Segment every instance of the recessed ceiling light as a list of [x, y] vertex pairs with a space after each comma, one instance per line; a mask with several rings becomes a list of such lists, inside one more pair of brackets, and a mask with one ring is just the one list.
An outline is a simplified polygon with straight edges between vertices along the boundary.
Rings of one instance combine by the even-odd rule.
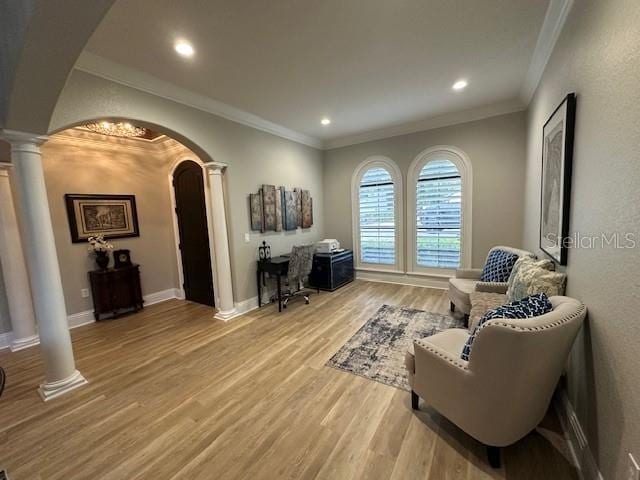
[[452, 88], [457, 91], [459, 91], [467, 87], [468, 83], [466, 80], [459, 80], [453, 84]]
[[175, 43], [174, 48], [176, 52], [180, 55], [184, 57], [192, 57], [194, 54], [194, 49], [192, 45], [188, 42], [183, 40], [180, 40]]
[[325, 117], [321, 119], [321, 124], [325, 126], [331, 124], [331, 120], [328, 118]]

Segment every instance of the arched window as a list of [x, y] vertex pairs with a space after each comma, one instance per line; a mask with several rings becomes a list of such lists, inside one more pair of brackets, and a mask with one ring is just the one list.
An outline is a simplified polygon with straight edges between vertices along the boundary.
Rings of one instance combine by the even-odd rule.
[[457, 268], [470, 266], [471, 244], [470, 212], [471, 198], [471, 188], [470, 164], [466, 159], [464, 153], [452, 147], [439, 147], [425, 151], [417, 157], [410, 170], [410, 203], [411, 241], [409, 246], [411, 253], [410, 270], [414, 272], [449, 274]]
[[391, 160], [384, 157], [373, 157], [362, 163], [354, 174], [352, 185], [354, 250], [356, 255], [356, 266], [363, 268], [368, 268], [376, 270], [390, 270], [397, 271], [401, 269], [403, 259], [402, 254], [402, 191], [401, 178], [398, 168]]

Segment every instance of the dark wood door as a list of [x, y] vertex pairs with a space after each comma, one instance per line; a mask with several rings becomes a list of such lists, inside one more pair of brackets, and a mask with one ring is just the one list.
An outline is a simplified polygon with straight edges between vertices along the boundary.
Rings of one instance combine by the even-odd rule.
[[183, 270], [185, 299], [214, 307], [214, 295], [212, 278], [211, 259], [206, 212], [204, 183], [202, 169], [196, 162], [187, 161], [180, 164], [174, 172], [173, 180], [176, 202], [176, 213], [178, 222], [180, 241], [180, 248]]

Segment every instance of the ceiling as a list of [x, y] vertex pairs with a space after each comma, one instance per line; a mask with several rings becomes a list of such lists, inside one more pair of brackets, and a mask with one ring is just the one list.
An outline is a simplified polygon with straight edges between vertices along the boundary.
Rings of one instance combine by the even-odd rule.
[[[550, 0], [199, 0], [117, 0], [90, 40], [85, 51], [107, 60], [109, 64], [123, 66], [200, 95], [328, 144], [351, 136], [505, 102], [519, 102]], [[177, 56], [172, 44], [181, 37], [191, 42], [196, 52], [192, 59]], [[468, 87], [458, 93], [450, 86], [460, 78], [468, 79]], [[328, 127], [319, 123], [324, 115], [333, 121]]]

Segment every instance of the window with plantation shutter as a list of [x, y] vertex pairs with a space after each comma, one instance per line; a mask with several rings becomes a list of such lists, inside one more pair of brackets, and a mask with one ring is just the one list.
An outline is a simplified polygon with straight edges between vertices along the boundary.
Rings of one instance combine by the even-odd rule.
[[462, 182], [459, 170], [451, 161], [443, 159], [436, 159], [427, 162], [421, 169], [417, 178], [415, 211], [416, 231], [416, 264], [420, 267], [454, 269], [460, 267], [461, 255], [462, 204]]
[[395, 206], [395, 186], [391, 175], [384, 167], [375, 167], [367, 170], [362, 176], [359, 186], [359, 244], [360, 262], [373, 264], [392, 265], [396, 263], [396, 229]]

